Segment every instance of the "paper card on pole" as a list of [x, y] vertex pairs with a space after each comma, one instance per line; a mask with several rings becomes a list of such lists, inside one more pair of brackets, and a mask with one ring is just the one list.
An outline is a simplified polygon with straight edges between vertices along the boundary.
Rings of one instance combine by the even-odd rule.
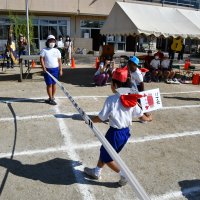
[[162, 108], [162, 104], [159, 88], [155, 89], [154, 89], [141, 92], [139, 94], [143, 95], [145, 96], [140, 99], [142, 108], [143, 110], [143, 112], [148, 112], [156, 110]]

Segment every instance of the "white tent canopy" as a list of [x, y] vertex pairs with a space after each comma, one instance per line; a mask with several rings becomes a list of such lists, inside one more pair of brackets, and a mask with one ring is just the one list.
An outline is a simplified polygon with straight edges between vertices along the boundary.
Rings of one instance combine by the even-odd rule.
[[173, 36], [174, 37], [180, 36], [184, 38], [190, 37], [191, 38], [200, 38], [200, 11], [179, 9], [170, 7], [163, 7], [155, 5], [148, 5], [132, 3], [116, 2], [107, 19], [104, 25], [101, 30], [101, 34], [108, 35], [108, 34], [113, 35], [130, 35], [137, 34], [154, 35], [158, 38], [161, 34], [165, 37]]

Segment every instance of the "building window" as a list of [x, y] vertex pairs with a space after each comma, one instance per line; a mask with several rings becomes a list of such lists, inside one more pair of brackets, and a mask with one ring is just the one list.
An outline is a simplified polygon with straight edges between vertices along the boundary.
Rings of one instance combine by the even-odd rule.
[[63, 35], [64, 36], [68, 35], [68, 29], [69, 29], [68, 25], [68, 21], [66, 20], [51, 20], [41, 19], [39, 23], [40, 23], [40, 40], [46, 40], [46, 39], [50, 33], [51, 34], [54, 35], [57, 39], [59, 35]]
[[91, 38], [91, 30], [94, 29], [99, 29], [103, 26], [104, 22], [105, 21], [89, 20], [81, 20], [80, 23], [81, 34], [81, 38]]
[[6, 25], [0, 25], [0, 31], [1, 35], [0, 33], [0, 39], [5, 40], [7, 40], [8, 36], [8, 27], [10, 26]]

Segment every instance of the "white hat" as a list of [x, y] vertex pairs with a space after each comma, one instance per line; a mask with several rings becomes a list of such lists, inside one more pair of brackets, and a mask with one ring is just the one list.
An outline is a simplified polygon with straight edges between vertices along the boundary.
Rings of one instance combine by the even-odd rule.
[[47, 40], [54, 39], [55, 41], [55, 36], [51, 35], [50, 34], [47, 38]]

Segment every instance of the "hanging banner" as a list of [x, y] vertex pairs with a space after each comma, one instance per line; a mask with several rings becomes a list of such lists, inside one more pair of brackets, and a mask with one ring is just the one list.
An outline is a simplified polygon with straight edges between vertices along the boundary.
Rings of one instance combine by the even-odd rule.
[[162, 104], [159, 88], [155, 89], [154, 89], [141, 92], [138, 94], [144, 95], [142, 96], [144, 97], [140, 98], [140, 102], [144, 113], [146, 112], [150, 112], [162, 108]]

